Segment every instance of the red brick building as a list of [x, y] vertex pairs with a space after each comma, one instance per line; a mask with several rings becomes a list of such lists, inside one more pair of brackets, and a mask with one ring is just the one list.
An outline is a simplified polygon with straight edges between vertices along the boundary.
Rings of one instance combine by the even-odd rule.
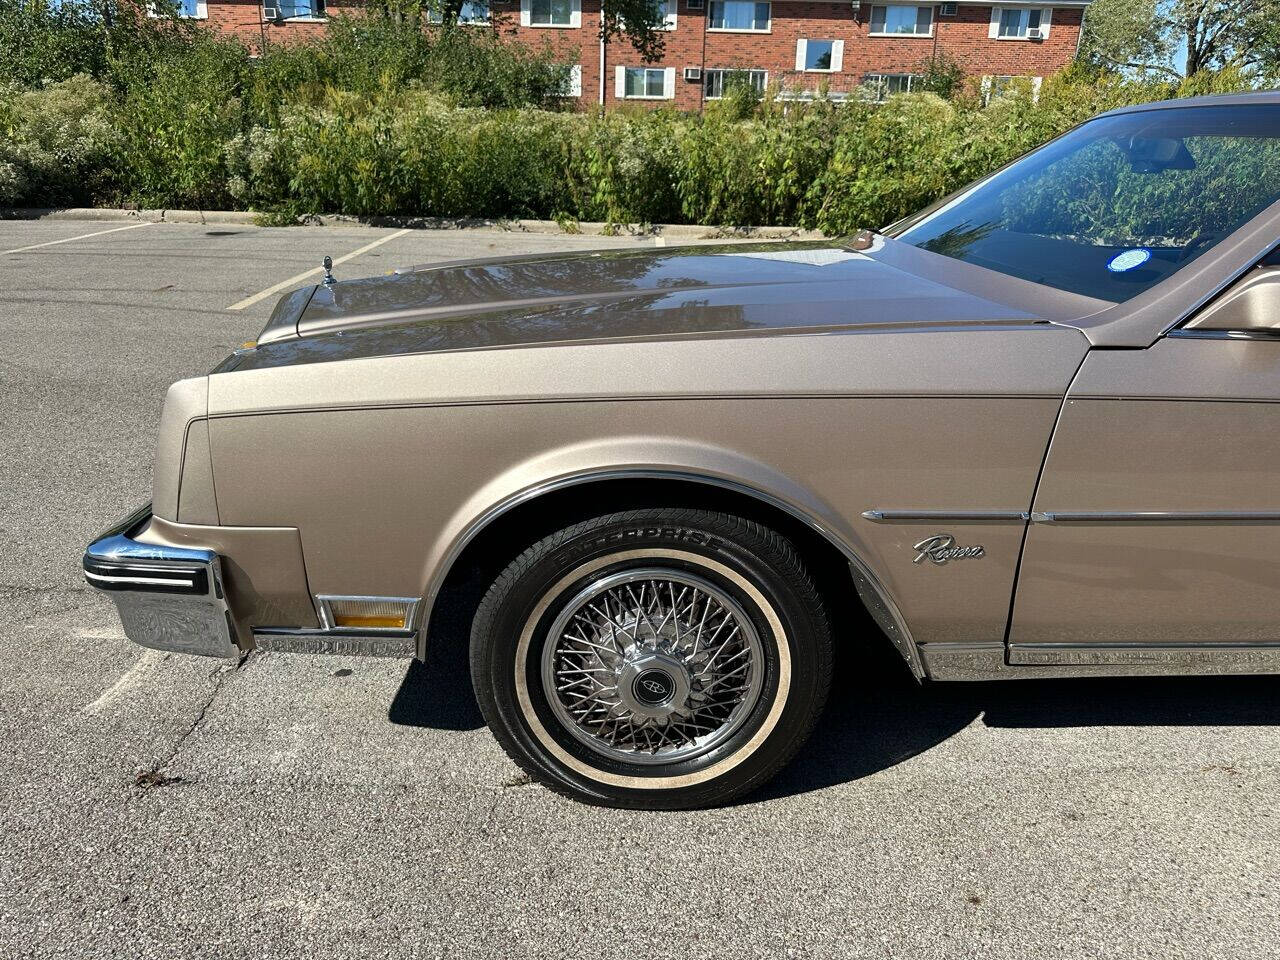
[[[784, 97], [805, 97], [823, 89], [832, 97], [867, 95], [880, 98], [910, 88], [919, 81], [921, 64], [935, 54], [948, 55], [988, 90], [997, 90], [1012, 77], [1043, 78], [1064, 66], [1075, 56], [1087, 0], [1061, 0], [1052, 4], [997, 0], [980, 3], [921, 3], [814, 0], [666, 0], [665, 47], [658, 61], [647, 64], [625, 39], [602, 45], [598, 36], [601, 0], [467, 0], [462, 18], [479, 29], [497, 29], [522, 42], [548, 47], [574, 67], [572, 95], [585, 104], [668, 104], [693, 110], [720, 94], [726, 71], [749, 71], [753, 84], [775, 86]], [[258, 45], [305, 37], [324, 29], [328, 14], [359, 13], [359, 7], [318, 0], [180, 0], [184, 14]]]

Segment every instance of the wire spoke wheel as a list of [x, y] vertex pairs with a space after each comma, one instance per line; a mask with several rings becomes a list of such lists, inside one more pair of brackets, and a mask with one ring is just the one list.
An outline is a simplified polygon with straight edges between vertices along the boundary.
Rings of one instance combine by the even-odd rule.
[[705, 579], [676, 568], [655, 567], [614, 573], [593, 581], [567, 600], [549, 629], [541, 660], [542, 687], [554, 716], [572, 736], [602, 756], [632, 764], [666, 764], [705, 754], [738, 732], [761, 697], [766, 663], [758, 631], [741, 605], [724, 590]]

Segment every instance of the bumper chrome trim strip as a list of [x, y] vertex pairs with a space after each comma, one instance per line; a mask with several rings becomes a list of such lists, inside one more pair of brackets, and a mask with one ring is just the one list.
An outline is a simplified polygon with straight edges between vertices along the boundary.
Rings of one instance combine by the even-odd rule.
[[194, 578], [182, 580], [163, 578], [122, 576], [109, 576], [91, 572], [87, 570], [83, 574], [91, 580], [114, 583], [152, 584], [157, 585], [182, 586], [194, 588], [195, 584]]

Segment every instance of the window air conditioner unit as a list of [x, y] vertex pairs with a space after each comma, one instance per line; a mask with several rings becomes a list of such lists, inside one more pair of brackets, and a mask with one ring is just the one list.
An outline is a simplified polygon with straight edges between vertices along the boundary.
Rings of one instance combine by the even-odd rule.
[[941, 3], [940, 8], [939, 15], [946, 17], [954, 17], [958, 15], [958, 3]]
[[263, 6], [263, 19], [266, 21], [275, 21], [280, 19], [278, 9], [272, 6]]
[[1043, 40], [1045, 36], [1041, 28], [1034, 28], [1027, 31], [1027, 38], [1031, 40]]
[[697, 81], [702, 79], [702, 68], [694, 66], [686, 66], [683, 70], [683, 78], [687, 81]]
[[687, 0], [686, 7], [690, 10], [700, 10], [704, 9], [704, 0]]

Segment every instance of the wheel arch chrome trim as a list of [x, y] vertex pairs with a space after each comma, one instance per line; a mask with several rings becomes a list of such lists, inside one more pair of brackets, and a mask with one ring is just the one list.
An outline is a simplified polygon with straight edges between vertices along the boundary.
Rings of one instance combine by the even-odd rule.
[[655, 468], [615, 468], [589, 471], [555, 478], [530, 486], [495, 503], [472, 520], [454, 541], [430, 578], [424, 598], [418, 638], [418, 658], [425, 657], [427, 636], [435, 613], [435, 606], [445, 581], [468, 546], [490, 525], [516, 508], [551, 493], [577, 486], [616, 480], [667, 480], [697, 483], [726, 490], [750, 498], [784, 513], [816, 533], [839, 552], [849, 564], [852, 580], [861, 600], [901, 656], [916, 679], [923, 680], [926, 674], [918, 649], [898, 605], [869, 564], [841, 536], [806, 511], [775, 495], [740, 481], [692, 471]]

